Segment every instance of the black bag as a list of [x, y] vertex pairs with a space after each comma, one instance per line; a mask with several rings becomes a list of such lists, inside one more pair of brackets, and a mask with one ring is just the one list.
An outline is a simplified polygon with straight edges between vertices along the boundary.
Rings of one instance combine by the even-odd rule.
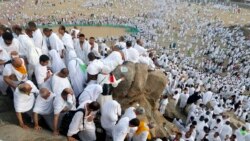
[[107, 95], [111, 95], [112, 93], [113, 88], [111, 84], [104, 84], [103, 87], [103, 91], [102, 95], [106, 96]]
[[[67, 137], [67, 133], [69, 129], [69, 126], [74, 116], [77, 112], [83, 112], [83, 116], [85, 116], [85, 110], [83, 109], [77, 109], [79, 110], [72, 111], [68, 111], [64, 116], [62, 120], [60, 128], [60, 132], [62, 135], [66, 135]], [[84, 125], [84, 122], [83, 123]]]

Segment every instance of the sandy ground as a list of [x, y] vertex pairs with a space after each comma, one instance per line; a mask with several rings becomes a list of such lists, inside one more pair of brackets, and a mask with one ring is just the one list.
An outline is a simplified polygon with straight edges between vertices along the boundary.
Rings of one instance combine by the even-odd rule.
[[[88, 26], [81, 27], [81, 26], [76, 27], [79, 29], [81, 33], [84, 33], [86, 38], [93, 37], [91, 36], [96, 37], [102, 37], [104, 38], [113, 36], [117, 37], [127, 34], [126, 30], [124, 29], [126, 28], [121, 28], [105, 27]], [[57, 32], [58, 31], [58, 27], [54, 27], [53, 29], [52, 27], [53, 31]], [[67, 30], [69, 31], [74, 27], [67, 27]]]
[[[27, 130], [24, 130], [18, 126], [17, 127], [18, 124], [14, 110], [12, 101], [8, 96], [4, 96], [0, 95], [0, 141], [62, 141], [66, 140], [66, 138], [61, 136], [55, 137], [51, 135], [53, 134], [49, 131], [45, 130], [38, 131], [35, 131], [31, 128]], [[32, 127], [32, 125], [29, 126]]]

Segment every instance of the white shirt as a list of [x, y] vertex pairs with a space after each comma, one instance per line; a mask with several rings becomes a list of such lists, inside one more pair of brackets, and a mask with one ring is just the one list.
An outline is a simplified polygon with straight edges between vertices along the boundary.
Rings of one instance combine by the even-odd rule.
[[64, 33], [63, 38], [62, 36], [62, 41], [65, 46], [66, 46], [67, 50], [75, 49], [74, 48], [74, 44], [72, 38], [72, 36], [67, 33]]
[[114, 126], [112, 133], [113, 141], [124, 141], [124, 140], [126, 136], [129, 131], [129, 118], [127, 117], [123, 117], [125, 118], [120, 119], [118, 123]]
[[225, 125], [227, 124], [223, 125], [220, 132], [220, 136], [222, 140], [224, 140], [226, 136], [226, 135], [231, 136], [232, 132], [232, 129], [230, 125]]
[[101, 124], [103, 128], [107, 128], [109, 129], [113, 127], [116, 123], [118, 119], [118, 116], [121, 115], [121, 107], [119, 103], [118, 102], [114, 100], [110, 100], [110, 101], [105, 102], [101, 108]]
[[189, 97], [189, 94], [185, 94], [183, 92], [180, 96], [180, 108], [184, 108], [186, 105], [187, 101]]
[[139, 52], [134, 48], [131, 47], [127, 49], [124, 49], [125, 61], [129, 61], [134, 63], [138, 63], [139, 59]]
[[26, 112], [32, 109], [35, 101], [35, 97], [34, 94], [39, 92], [39, 91], [33, 83], [34, 82], [32, 82], [28, 80], [28, 81], [24, 82], [27, 83], [32, 87], [31, 93], [28, 95], [21, 92], [20, 92], [18, 88], [17, 87], [14, 93], [14, 107], [16, 112], [20, 112], [21, 113]]
[[204, 104], [206, 105], [212, 98], [213, 93], [210, 91], [206, 91], [208, 92], [204, 93], [202, 97], [203, 103]]
[[96, 59], [92, 61], [91, 61], [87, 68], [87, 72], [91, 75], [96, 75], [101, 72], [104, 64], [102, 63], [104, 62], [99, 61], [101, 60]]
[[122, 117], [128, 117], [130, 120], [136, 118], [136, 115], [134, 110], [136, 109], [134, 107], [130, 107], [126, 109], [125, 112]]
[[72, 136], [76, 134], [80, 131], [83, 130], [83, 116], [84, 116], [83, 112], [80, 112], [80, 111], [76, 113], [75, 114], [69, 126], [69, 130], [68, 131], [67, 136]]
[[92, 49], [90, 44], [90, 48], [91, 52], [93, 52], [97, 58], [98, 57], [100, 56], [99, 52], [99, 48], [97, 43], [94, 43], [94, 47]]
[[32, 36], [33, 34], [33, 39], [35, 46], [41, 49], [42, 49], [43, 43], [43, 37], [42, 33], [40, 29], [36, 29], [33, 33]]
[[[1, 45], [0, 47], [0, 61], [2, 61], [6, 62], [10, 60], [10, 56], [6, 51], [5, 49], [1, 48]], [[2, 73], [4, 66], [5, 65], [0, 65], [0, 75]]]
[[64, 44], [63, 43], [58, 36], [54, 33], [52, 33], [48, 38], [47, 36], [46, 40], [50, 41], [46, 43], [49, 43], [49, 45], [47, 44], [48, 47], [50, 44], [51, 48], [51, 49], [55, 49], [56, 51], [60, 51], [64, 49]]
[[[69, 126], [69, 130], [68, 131], [67, 136], [71, 136], [76, 134], [80, 131], [89, 130], [94, 130], [95, 132], [95, 125], [93, 121], [87, 121], [87, 118], [90, 116], [95, 116], [95, 112], [92, 112], [88, 115], [84, 115], [83, 112], [80, 111], [76, 113], [75, 114]], [[89, 102], [84, 103], [84, 107], [83, 110], [85, 110], [85, 113], [88, 113], [86, 109], [86, 104], [91, 102], [92, 101], [87, 101]]]
[[59, 77], [57, 74], [59, 73], [57, 73], [53, 75], [51, 82], [52, 91], [57, 95], [61, 95], [62, 91], [66, 88], [72, 88], [69, 80], [66, 76], [66, 78]]
[[[5, 66], [3, 70], [3, 76], [9, 76], [13, 74], [14, 75], [17, 77], [17, 81], [26, 81], [27, 79], [27, 74], [22, 74], [15, 69], [12, 65], [13, 64], [9, 64], [5, 65]], [[23, 58], [22, 61], [24, 62]]]
[[160, 108], [160, 113], [163, 114], [165, 114], [165, 110], [168, 103], [169, 102], [167, 98], [166, 99], [162, 99], [160, 103], [160, 107], [159, 110]]
[[145, 131], [143, 132], [138, 135], [134, 135], [133, 137], [133, 141], [147, 141], [148, 136], [149, 132]]
[[47, 77], [47, 73], [48, 71], [47, 66], [42, 66], [39, 62], [39, 64], [35, 66], [35, 74], [36, 80], [39, 86], [43, 84], [44, 83], [44, 79]]
[[110, 71], [109, 73], [113, 71], [117, 66], [122, 64], [123, 62], [122, 56], [121, 56], [120, 52], [116, 51], [113, 51], [108, 57], [102, 60], [104, 65], [108, 66]]
[[[54, 100], [53, 102], [54, 114], [60, 114], [61, 111], [65, 108], [67, 108], [69, 110], [76, 110], [75, 104], [76, 102], [75, 96], [73, 95], [72, 95], [69, 97], [68, 98], [66, 102], [61, 96], [61, 93], [60, 95], [56, 95]], [[73, 101], [73, 105], [71, 102], [68, 101]]]
[[143, 47], [137, 44], [134, 45], [134, 49], [136, 49], [138, 51], [139, 55], [147, 55], [147, 49], [146, 49]]
[[1, 42], [0, 41], [0, 46], [7, 51], [8, 54], [9, 52], [9, 56], [13, 50], [14, 51], [15, 51], [19, 53], [20, 48], [20, 44], [18, 40], [14, 38], [12, 41], [12, 45], [11, 43], [8, 47], [4, 42], [4, 40], [0, 40]]
[[20, 50], [19, 55], [26, 56], [27, 58], [28, 53], [28, 49], [32, 47], [35, 47], [34, 43], [31, 38], [27, 35], [26, 34], [22, 34], [17, 37], [17, 38], [19, 42], [20, 47], [19, 50], [19, 52]]
[[42, 98], [40, 94], [37, 97], [36, 102], [35, 100], [35, 105], [33, 111], [33, 112], [43, 115], [48, 115], [52, 113], [53, 111], [53, 103], [55, 95], [55, 94], [51, 92], [49, 97], [46, 99]]
[[213, 132], [209, 134], [208, 139], [210, 141], [221, 141], [220, 135], [219, 137], [218, 135], [215, 139], [214, 134], [214, 132]]
[[86, 64], [90, 63], [89, 62], [88, 57], [89, 52], [90, 54], [90, 46], [89, 42], [85, 40], [82, 46], [81, 47], [79, 39], [75, 39], [77, 40], [74, 40], [74, 45], [77, 56], [79, 58]]
[[126, 47], [126, 43], [124, 42], [118, 42], [114, 45], [120, 45], [122, 48], [123, 49], [127, 48]]

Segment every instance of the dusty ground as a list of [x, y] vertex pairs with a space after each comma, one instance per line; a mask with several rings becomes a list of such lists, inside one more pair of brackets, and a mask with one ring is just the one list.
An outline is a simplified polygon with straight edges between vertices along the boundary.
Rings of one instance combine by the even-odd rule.
[[18, 126], [17, 127], [18, 124], [14, 110], [12, 100], [7, 96], [2, 96], [1, 94], [0, 99], [0, 141], [62, 141], [66, 140], [66, 138], [61, 136], [55, 137], [51, 135], [53, 134], [49, 131], [45, 130], [38, 131], [40, 132], [32, 130], [32, 125], [30, 125], [31, 128], [27, 130], [24, 130]]
[[[80, 32], [85, 34], [85, 38], [86, 37], [88, 38], [93, 36], [94, 37], [104, 37], [102, 38], [110, 37], [112, 36], [117, 37], [127, 34], [126, 30], [124, 29], [126, 28], [121, 28], [105, 27], [89, 26], [85, 26], [83, 27], [79, 26], [77, 27], [80, 31]], [[53, 29], [52, 27], [53, 31], [57, 32], [58, 31], [58, 27], [54, 27]], [[66, 27], [68, 31], [74, 27]]]

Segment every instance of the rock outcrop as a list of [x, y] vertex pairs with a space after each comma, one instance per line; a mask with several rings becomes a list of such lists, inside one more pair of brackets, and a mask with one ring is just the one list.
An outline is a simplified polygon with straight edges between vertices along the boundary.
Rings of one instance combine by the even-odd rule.
[[152, 133], [153, 136], [165, 136], [170, 133], [173, 126], [173, 124], [169, 122], [158, 112], [158, 108], [157, 104], [160, 97], [166, 85], [167, 81], [165, 76], [163, 72], [159, 70], [153, 71], [148, 71], [148, 66], [143, 64], [136, 64], [129, 62], [127, 62], [122, 65], [116, 68], [113, 73], [117, 78], [125, 77], [127, 79], [120, 83], [118, 87], [114, 89], [114, 99], [118, 101], [122, 106], [123, 110], [131, 106], [138, 104], [144, 107], [146, 111], [145, 116], [140, 118], [147, 121], [156, 123], [156, 127]]

